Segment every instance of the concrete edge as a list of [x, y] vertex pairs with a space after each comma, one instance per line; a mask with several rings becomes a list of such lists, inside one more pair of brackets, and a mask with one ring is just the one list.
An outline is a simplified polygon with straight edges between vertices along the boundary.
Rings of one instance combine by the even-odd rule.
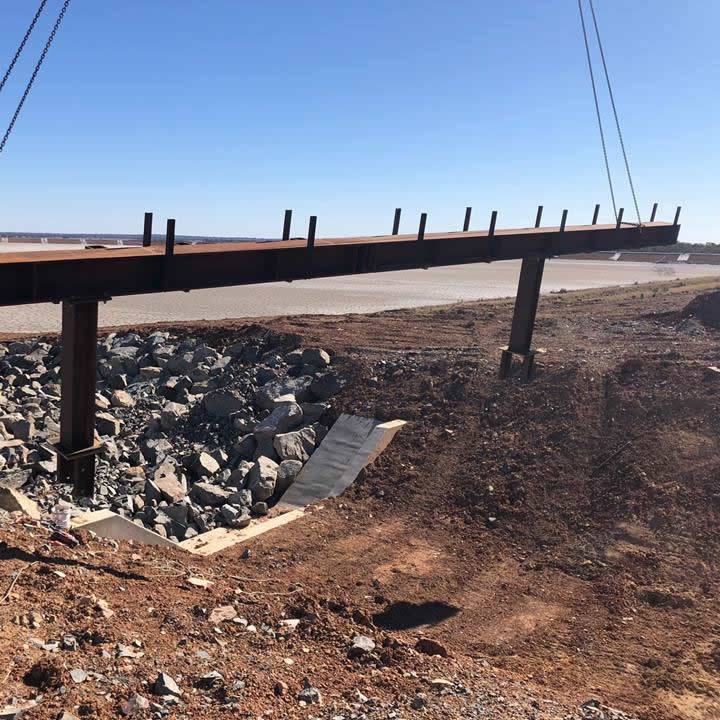
[[179, 543], [163, 537], [109, 510], [100, 510], [82, 514], [72, 519], [71, 525], [73, 529], [94, 531], [98, 536], [118, 540], [130, 540], [149, 546], [169, 547], [197, 555], [208, 556], [260, 535], [268, 531], [286, 524], [304, 515], [304, 510], [296, 510], [264, 520], [254, 520], [247, 528], [239, 529], [217, 528]]

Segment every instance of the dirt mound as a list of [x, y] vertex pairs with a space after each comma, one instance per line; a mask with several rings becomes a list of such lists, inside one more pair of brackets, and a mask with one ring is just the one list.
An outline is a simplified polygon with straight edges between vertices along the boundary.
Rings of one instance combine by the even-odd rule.
[[715, 291], [698, 295], [686, 305], [680, 314], [680, 318], [694, 318], [707, 327], [716, 329], [720, 329], [720, 291]]

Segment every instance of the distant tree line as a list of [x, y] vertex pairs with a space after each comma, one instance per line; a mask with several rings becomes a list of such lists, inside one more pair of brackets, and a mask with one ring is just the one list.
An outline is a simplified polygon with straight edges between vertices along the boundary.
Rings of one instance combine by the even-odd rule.
[[720, 243], [707, 242], [705, 243], [697, 243], [679, 242], [672, 245], [646, 247], [642, 248], [642, 252], [666, 252], [675, 254], [686, 253], [704, 254], [707, 253], [720, 253]]

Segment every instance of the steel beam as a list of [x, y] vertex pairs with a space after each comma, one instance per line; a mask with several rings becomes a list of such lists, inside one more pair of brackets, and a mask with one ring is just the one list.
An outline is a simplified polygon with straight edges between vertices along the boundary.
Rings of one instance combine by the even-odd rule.
[[[169, 291], [179, 291], [301, 279], [306, 277], [306, 240], [299, 239], [280, 242], [191, 245], [177, 245], [170, 264], [162, 246], [17, 253], [0, 253], [0, 306], [52, 301], [56, 302], [75, 297], [102, 298]], [[562, 233], [556, 228], [526, 228], [511, 230], [492, 227], [485, 231], [437, 233], [425, 232], [423, 244], [425, 265], [441, 266], [521, 258], [536, 255], [552, 256], [600, 250], [623, 250], [676, 243], [680, 225], [658, 222], [638, 227], [627, 224], [566, 226]], [[314, 245], [312, 277], [331, 277], [366, 272], [384, 272], [418, 267], [417, 233], [389, 236], [350, 238], [317, 238]]]
[[73, 484], [73, 495], [80, 496], [93, 495], [94, 483], [95, 455], [101, 447], [94, 442], [97, 356], [98, 301], [79, 301], [67, 300], [62, 303], [62, 349], [60, 438], [57, 446], [57, 468], [58, 482]]

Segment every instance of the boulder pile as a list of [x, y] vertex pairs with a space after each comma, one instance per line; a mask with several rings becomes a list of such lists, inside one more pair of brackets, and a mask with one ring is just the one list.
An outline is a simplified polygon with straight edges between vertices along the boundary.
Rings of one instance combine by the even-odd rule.
[[[143, 336], [133, 333], [111, 334], [99, 340], [96, 406], [96, 435], [104, 443], [97, 462], [95, 496], [76, 501], [89, 509], [110, 509], [170, 539], [184, 540], [218, 526], [243, 527], [255, 516], [264, 515], [289, 487], [328, 431], [322, 420], [329, 407], [328, 401], [345, 383], [332, 366], [330, 354], [319, 348], [287, 349], [273, 333], [247, 335], [234, 344], [216, 346], [197, 337], [180, 337], [159, 331]], [[59, 437], [61, 348], [58, 344], [29, 340], [0, 344], [0, 486], [21, 489], [47, 512], [59, 502], [71, 502], [71, 487], [56, 484], [56, 458], [50, 446]]]

